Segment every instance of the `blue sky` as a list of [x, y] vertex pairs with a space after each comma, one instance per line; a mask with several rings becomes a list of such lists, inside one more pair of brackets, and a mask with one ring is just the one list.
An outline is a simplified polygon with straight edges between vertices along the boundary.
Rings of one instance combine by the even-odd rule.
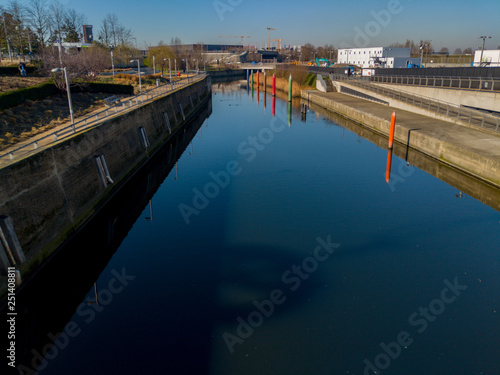
[[95, 36], [106, 13], [115, 13], [122, 24], [131, 28], [141, 49], [145, 43], [155, 45], [161, 40], [168, 43], [172, 37], [179, 37], [183, 43], [240, 43], [240, 38], [218, 38], [219, 35], [239, 35], [252, 36], [245, 42], [264, 47], [267, 42], [267, 27], [276, 28], [271, 33], [271, 38], [282, 38], [284, 44], [299, 45], [309, 42], [315, 45], [333, 44], [336, 48], [344, 46], [357, 47], [386, 45], [397, 41], [429, 39], [437, 50], [446, 45], [452, 52], [456, 47], [476, 49], [482, 42], [476, 38], [480, 35], [490, 35], [494, 38], [487, 41], [486, 48], [495, 48], [500, 45], [500, 0], [480, 0], [474, 1], [452, 0], [368, 0], [348, 1], [322, 0], [311, 1], [219, 0], [170, 1], [164, 0], [61, 0], [64, 5], [84, 13], [89, 24], [93, 24]]

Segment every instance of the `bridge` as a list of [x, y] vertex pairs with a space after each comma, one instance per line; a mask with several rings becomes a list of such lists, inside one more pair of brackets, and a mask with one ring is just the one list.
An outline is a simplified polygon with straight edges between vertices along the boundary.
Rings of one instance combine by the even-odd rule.
[[238, 64], [237, 67], [239, 69], [245, 69], [264, 70], [271, 70], [276, 69], [277, 63], [273, 62], [269, 63], [264, 62], [260, 63], [261, 62], [253, 64], [252, 63]]

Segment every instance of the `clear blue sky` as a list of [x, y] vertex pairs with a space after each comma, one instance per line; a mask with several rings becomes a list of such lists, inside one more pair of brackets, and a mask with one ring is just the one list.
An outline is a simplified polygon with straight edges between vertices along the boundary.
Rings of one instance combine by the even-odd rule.
[[493, 39], [487, 40], [486, 48], [495, 48], [500, 45], [500, 0], [478, 0], [474, 1], [454, 0], [363, 0], [353, 1], [319, 0], [314, 1], [224, 0], [189, 0], [185, 1], [157, 0], [61, 0], [64, 5], [84, 13], [97, 34], [102, 20], [107, 13], [115, 13], [122, 24], [132, 29], [141, 49], [145, 43], [155, 45], [161, 40], [169, 44], [171, 37], [179, 37], [183, 43], [240, 43], [240, 38], [218, 38], [219, 35], [247, 35], [252, 37], [244, 41], [263, 47], [267, 42], [267, 27], [276, 28], [271, 33], [271, 38], [282, 38], [284, 44], [299, 45], [309, 42], [315, 45], [333, 44], [337, 48], [344, 46], [360, 47], [386, 45], [397, 41], [429, 39], [437, 50], [445, 46], [452, 52], [456, 47], [476, 49], [482, 42], [476, 38], [480, 35], [491, 35]]

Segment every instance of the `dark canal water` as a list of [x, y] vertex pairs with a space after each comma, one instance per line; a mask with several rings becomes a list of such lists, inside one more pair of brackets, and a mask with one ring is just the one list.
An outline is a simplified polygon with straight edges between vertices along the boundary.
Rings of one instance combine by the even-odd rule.
[[500, 216], [494, 196], [489, 206], [393, 155], [391, 182], [385, 183], [387, 151], [310, 109], [304, 122], [297, 107], [293, 108], [289, 125], [287, 102], [277, 99], [273, 118], [272, 97], [252, 95], [235, 84], [214, 85], [213, 114], [181, 137], [129, 186], [96, 222], [54, 259], [54, 265], [42, 272], [26, 304], [26, 337], [37, 337], [24, 347], [26, 368], [39, 367], [39, 374], [256, 374], [317, 375], [360, 374], [500, 375]]

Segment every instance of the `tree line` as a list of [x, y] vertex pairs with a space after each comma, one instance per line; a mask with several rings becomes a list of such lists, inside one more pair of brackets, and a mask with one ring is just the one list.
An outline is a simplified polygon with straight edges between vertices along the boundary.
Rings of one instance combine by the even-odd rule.
[[[22, 2], [18, 0], [11, 0], [6, 6], [0, 6], [0, 47], [3, 53], [8, 53], [24, 55], [30, 53], [38, 53], [46, 46], [59, 42], [80, 42], [83, 38], [83, 26], [87, 21], [85, 15], [71, 8], [67, 8], [57, 0], [26, 0]], [[133, 38], [132, 30], [122, 25], [115, 14], [109, 14], [102, 20], [96, 41], [106, 46], [130, 46]]]

